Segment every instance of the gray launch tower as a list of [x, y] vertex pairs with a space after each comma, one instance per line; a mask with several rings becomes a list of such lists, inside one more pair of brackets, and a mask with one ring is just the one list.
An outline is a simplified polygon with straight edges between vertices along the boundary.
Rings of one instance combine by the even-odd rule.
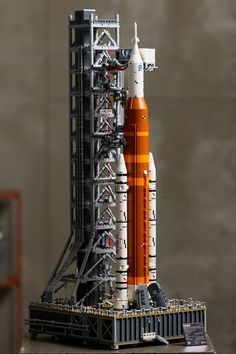
[[[115, 228], [115, 217], [114, 213], [115, 201], [114, 187], [115, 179], [114, 165], [116, 150], [121, 144], [120, 132], [122, 127], [120, 106], [123, 100], [123, 71], [113, 71], [111, 76], [107, 69], [114, 63], [113, 59], [119, 47], [119, 17], [113, 20], [98, 20], [94, 10], [75, 11], [75, 19], [69, 18], [69, 93], [70, 143], [70, 200], [71, 234], [53, 273], [43, 294], [43, 300], [51, 302], [56, 291], [69, 283], [72, 284], [70, 303], [90, 305], [101, 303], [106, 299], [111, 299], [113, 289], [112, 284], [115, 280], [112, 268], [115, 258], [115, 239], [112, 232]], [[71, 274], [67, 274], [68, 269], [75, 263], [78, 272]]]

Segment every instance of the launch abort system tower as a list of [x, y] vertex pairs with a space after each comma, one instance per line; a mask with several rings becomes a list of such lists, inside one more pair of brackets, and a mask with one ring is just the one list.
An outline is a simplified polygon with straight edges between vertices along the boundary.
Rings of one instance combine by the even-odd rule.
[[[74, 337], [80, 339], [85, 343], [92, 342], [106, 344], [115, 349], [122, 345], [152, 341], [165, 341], [182, 337], [182, 327], [183, 323], [202, 322], [206, 325], [206, 308], [203, 302], [188, 300], [167, 299], [156, 279], [156, 172], [154, 160], [149, 148], [148, 108], [145, 101], [143, 84], [144, 72], [155, 70], [155, 51], [151, 49], [139, 49], [136, 23], [134, 36], [133, 49], [119, 48], [119, 15], [114, 19], [99, 19], [94, 10], [82, 10], [69, 17], [69, 113], [70, 135], [70, 202], [71, 228], [69, 237], [39, 301], [30, 302], [29, 332], [34, 336], [41, 333], [47, 333], [62, 337]], [[124, 87], [124, 74], [128, 71], [129, 77], [129, 92]]]

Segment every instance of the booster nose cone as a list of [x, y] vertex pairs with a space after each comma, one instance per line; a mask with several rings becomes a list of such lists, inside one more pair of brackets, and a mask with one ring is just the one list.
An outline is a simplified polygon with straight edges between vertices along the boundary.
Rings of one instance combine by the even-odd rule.
[[124, 156], [121, 152], [117, 157], [116, 162], [116, 172], [118, 175], [127, 174], [127, 172]]
[[156, 169], [154, 161], [153, 155], [150, 151], [149, 156], [149, 179], [152, 181], [156, 181]]

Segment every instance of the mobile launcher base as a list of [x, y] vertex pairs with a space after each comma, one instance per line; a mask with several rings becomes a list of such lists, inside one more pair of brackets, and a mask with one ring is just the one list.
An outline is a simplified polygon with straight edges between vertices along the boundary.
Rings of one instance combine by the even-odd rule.
[[85, 345], [96, 343], [109, 346], [113, 349], [119, 349], [119, 346], [161, 341], [159, 339], [174, 341], [183, 339], [183, 324], [202, 322], [206, 328], [206, 308], [205, 303], [197, 301], [187, 300], [175, 300], [169, 300], [167, 308], [154, 308], [138, 310], [131, 310], [117, 311], [113, 310], [99, 309], [92, 307], [79, 307], [62, 304], [54, 304], [42, 302], [31, 302], [29, 306], [29, 333], [34, 337], [40, 334], [47, 334], [63, 338], [70, 338], [79, 339]]

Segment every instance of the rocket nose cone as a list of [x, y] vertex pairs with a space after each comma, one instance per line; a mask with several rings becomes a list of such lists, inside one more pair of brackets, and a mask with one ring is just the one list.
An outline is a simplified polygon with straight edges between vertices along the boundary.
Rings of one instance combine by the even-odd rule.
[[134, 39], [138, 40], [139, 41], [138, 37], [137, 36], [137, 24], [138, 23], [134, 22]]
[[149, 160], [150, 164], [155, 162], [154, 161], [154, 160], [152, 152], [149, 152]]
[[139, 39], [137, 35], [137, 24], [135, 21], [134, 26], [134, 36], [132, 40], [134, 42], [134, 46], [138, 46]]
[[121, 153], [117, 155], [116, 161], [116, 165], [117, 173], [125, 173], [127, 172], [126, 165], [123, 153]]
[[117, 160], [116, 158], [117, 162], [116, 160], [117, 164], [121, 164], [125, 163], [125, 161], [123, 153], [121, 153], [117, 155]]
[[149, 153], [149, 172], [151, 175], [151, 179], [153, 179], [152, 173], [153, 174], [154, 172], [154, 174], [156, 173], [156, 169], [154, 160], [153, 155], [150, 151]]

